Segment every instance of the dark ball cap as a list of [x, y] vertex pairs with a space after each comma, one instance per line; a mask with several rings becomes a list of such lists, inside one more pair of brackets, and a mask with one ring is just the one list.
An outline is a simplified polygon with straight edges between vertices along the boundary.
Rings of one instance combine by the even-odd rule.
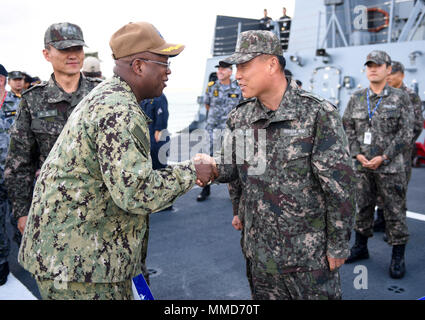
[[219, 61], [219, 64], [214, 67], [216, 68], [220, 68], [218, 67], [224, 68], [228, 68], [232, 69], [232, 64], [227, 63], [223, 61]]
[[392, 61], [391, 67], [392, 65], [392, 69], [391, 73], [393, 74], [399, 72], [403, 73], [404, 75], [404, 71], [405, 69], [402, 63], [398, 61]]
[[23, 73], [20, 71], [10, 71], [8, 75], [9, 79], [23, 79], [25, 77]]
[[66, 22], [62, 23], [57, 23], [53, 24], [47, 29], [45, 33], [44, 40], [45, 47], [52, 45], [55, 49], [61, 50], [76, 46], [86, 46], [81, 28], [78, 25]]
[[2, 75], [6, 77], [8, 76], [8, 73], [4, 66], [1, 64], [0, 65], [0, 75]]

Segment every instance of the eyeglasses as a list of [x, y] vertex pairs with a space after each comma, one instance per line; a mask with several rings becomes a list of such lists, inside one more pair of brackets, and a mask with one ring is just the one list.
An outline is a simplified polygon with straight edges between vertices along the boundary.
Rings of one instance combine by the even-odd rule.
[[141, 60], [146, 62], [150, 62], [165, 66], [170, 69], [171, 61], [165, 62], [163, 62], [151, 60], [140, 58], [135, 58], [130, 64], [131, 67], [132, 65], [133, 64], [135, 60]]

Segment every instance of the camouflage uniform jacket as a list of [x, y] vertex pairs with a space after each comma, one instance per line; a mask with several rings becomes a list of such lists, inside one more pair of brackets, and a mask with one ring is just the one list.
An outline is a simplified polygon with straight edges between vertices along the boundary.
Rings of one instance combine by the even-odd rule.
[[[6, 159], [10, 140], [9, 130], [13, 123], [14, 123], [15, 117], [21, 98], [14, 94], [12, 91], [7, 92], [0, 110], [0, 200], [6, 199], [7, 195], [6, 190], [4, 186], [4, 172]], [[0, 102], [4, 98], [0, 97]]]
[[414, 116], [414, 121], [413, 132], [414, 136], [413, 139], [413, 143], [417, 140], [421, 133], [422, 132], [424, 120], [422, 112], [422, 102], [418, 94], [416, 94], [413, 90], [409, 88], [403, 83], [401, 84], [403, 85], [399, 88], [408, 94], [410, 99], [411, 104], [413, 108]]
[[[350, 145], [351, 155], [355, 158], [358, 154], [362, 154], [369, 160], [377, 156], [386, 155], [391, 160], [388, 166], [381, 165], [373, 172], [386, 173], [393, 173], [405, 171], [403, 153], [411, 144], [413, 136], [413, 113], [410, 103], [409, 97], [401, 90], [386, 85], [379, 95], [375, 94], [371, 89], [369, 94], [371, 113], [382, 96], [382, 100], [372, 117], [371, 123], [369, 123], [369, 116], [367, 100], [367, 92], [369, 88], [356, 91], [350, 99], [343, 115], [343, 123]], [[365, 144], [365, 133], [370, 130], [372, 137], [371, 144]], [[372, 171], [369, 169], [363, 168], [359, 161], [356, 160], [356, 169], [362, 171]]]
[[241, 91], [236, 81], [231, 81], [229, 86], [225, 86], [221, 84], [219, 80], [215, 82], [209, 82], [204, 99], [204, 103], [210, 106], [208, 113], [207, 124], [206, 129], [225, 129], [227, 117], [231, 110], [235, 108], [239, 103], [242, 99]]
[[[288, 86], [278, 109], [274, 113], [265, 108], [258, 99], [248, 99], [230, 113], [227, 125], [231, 132], [240, 129], [253, 129], [256, 135], [260, 135], [261, 128], [266, 135], [266, 153], [256, 154], [257, 163], [262, 162], [266, 164], [264, 173], [250, 176], [249, 172], [253, 159], [245, 159], [240, 165], [232, 147], [232, 164], [227, 164], [217, 156], [219, 174], [218, 181], [225, 183], [239, 178], [241, 183], [239, 202], [237, 194], [232, 196], [232, 203], [238, 206], [239, 215], [244, 220], [243, 250], [246, 256], [254, 261], [261, 268], [272, 273], [282, 273], [325, 269], [329, 268], [326, 257], [345, 258], [349, 255], [349, 239], [353, 222], [355, 206], [354, 192], [355, 180], [347, 141], [338, 112], [335, 107], [323, 99], [298, 88], [294, 80]], [[227, 134], [224, 139], [223, 150], [239, 142]], [[261, 147], [255, 141], [256, 150]]]
[[16, 116], [16, 120], [10, 131], [10, 146], [8, 155], [6, 160], [5, 181], [12, 204], [14, 215], [17, 219], [27, 215], [31, 204], [33, 184], [36, 172], [41, 166], [48, 155], [74, 107], [100, 82], [96, 79], [86, 78], [81, 74], [79, 86], [76, 92], [69, 94], [59, 87], [52, 74], [50, 80], [30, 88], [23, 93], [21, 103]]
[[35, 187], [33, 200], [19, 254], [19, 262], [30, 272], [39, 277], [67, 281], [108, 283], [128, 280], [141, 272], [142, 241], [146, 228], [146, 214], [166, 208], [178, 197], [193, 187], [196, 177], [194, 165], [190, 161], [160, 170], [153, 170], [150, 155], [148, 119], [140, 108], [135, 96], [126, 82], [115, 76], [101, 83], [74, 110], [43, 166]]

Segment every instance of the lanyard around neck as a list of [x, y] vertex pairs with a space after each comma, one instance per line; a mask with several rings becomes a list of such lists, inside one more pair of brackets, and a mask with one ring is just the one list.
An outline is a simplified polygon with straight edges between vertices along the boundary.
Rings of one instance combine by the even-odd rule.
[[369, 92], [369, 88], [367, 91], [367, 99], [368, 111], [369, 119], [369, 123], [371, 123], [372, 119], [373, 116], [375, 112], [378, 108], [380, 103], [381, 103], [383, 97], [381, 96], [379, 100], [376, 104], [375, 107], [371, 113], [370, 105]]

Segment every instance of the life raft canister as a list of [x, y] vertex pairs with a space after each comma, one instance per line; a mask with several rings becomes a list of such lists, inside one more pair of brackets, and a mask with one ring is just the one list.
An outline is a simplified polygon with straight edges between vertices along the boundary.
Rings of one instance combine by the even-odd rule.
[[378, 32], [385, 28], [389, 26], [389, 16], [388, 12], [382, 9], [378, 8], [369, 8], [367, 9], [368, 15], [368, 21], [369, 19], [369, 15], [375, 15], [375, 13], [384, 15], [383, 16], [383, 19], [381, 19], [385, 21], [382, 24], [368, 28], [368, 31], [371, 32]]

